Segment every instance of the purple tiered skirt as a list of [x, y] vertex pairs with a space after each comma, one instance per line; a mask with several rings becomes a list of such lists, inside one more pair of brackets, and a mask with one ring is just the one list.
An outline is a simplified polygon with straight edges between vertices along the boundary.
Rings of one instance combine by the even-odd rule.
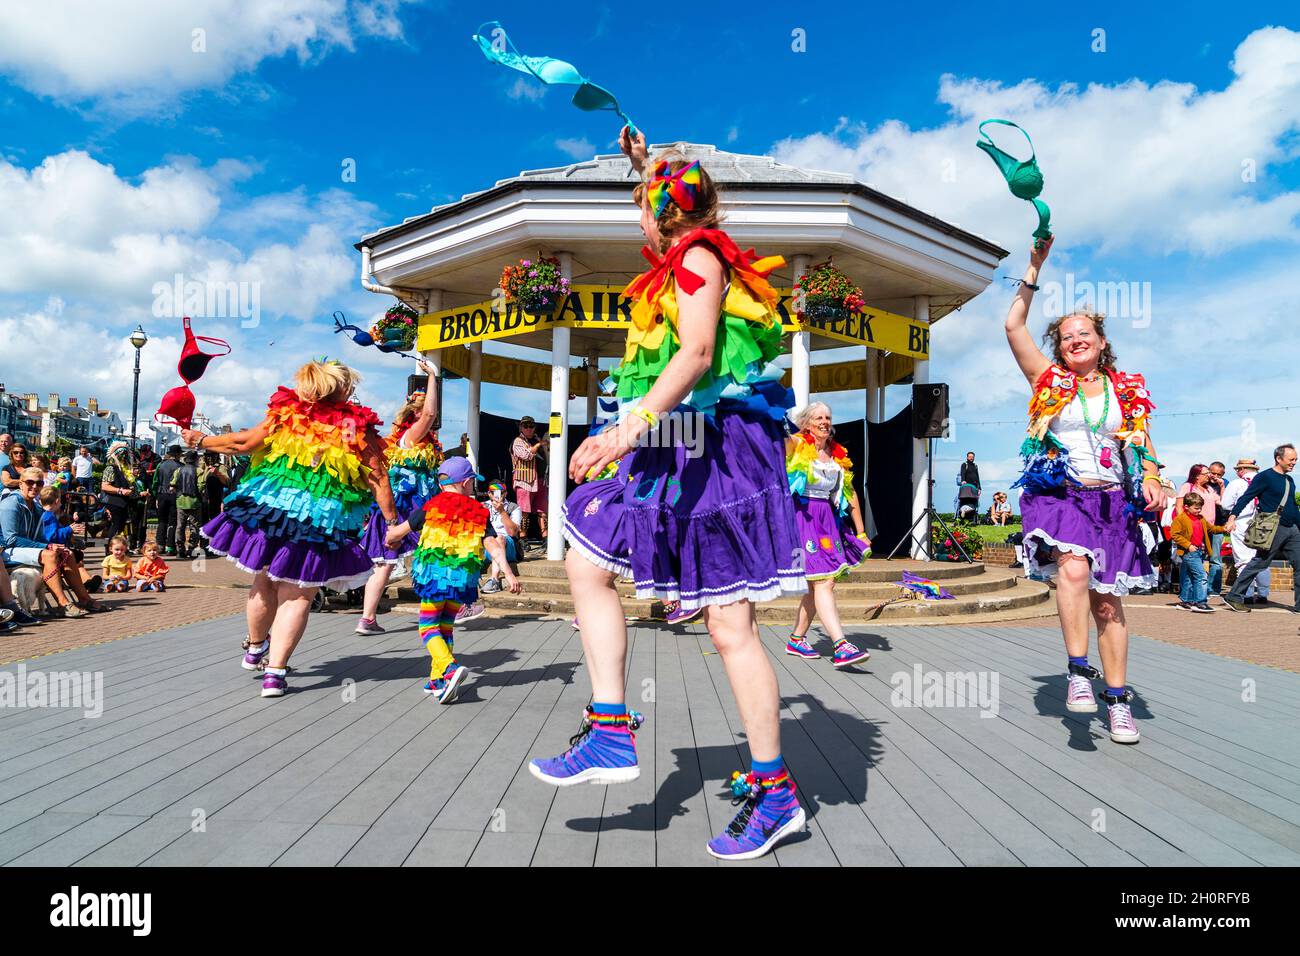
[[[386, 542], [387, 525], [377, 504], [372, 505], [360, 538], [360, 546], [374, 565], [397, 565], [400, 561], [401, 557], [414, 551], [419, 537], [413, 532], [408, 534], [403, 540], [397, 550], [389, 549]], [[404, 518], [406, 513], [399, 512]]]
[[211, 549], [250, 573], [265, 572], [271, 580], [292, 583], [302, 587], [324, 586], [340, 591], [362, 586], [373, 572], [371, 559], [355, 539], [337, 539], [330, 541], [293, 540], [269, 537], [262, 528], [247, 528], [224, 511], [201, 528]]
[[1059, 492], [1050, 494], [1023, 494], [1020, 501], [1023, 524], [1024, 566], [1029, 577], [1047, 581], [1058, 573], [1058, 552], [1085, 556], [1090, 562], [1089, 590], [1121, 596], [1133, 589], [1155, 587], [1158, 581], [1147, 554], [1136, 516], [1128, 511], [1123, 491], [1118, 488], [1096, 488], [1068, 485]]
[[639, 448], [622, 459], [616, 476], [580, 484], [564, 505], [563, 532], [570, 545], [598, 566], [634, 580], [637, 597], [680, 601], [683, 610], [744, 600], [765, 601], [806, 590], [801, 544], [796, 535], [794, 510], [785, 469], [784, 437], [780, 425], [764, 411], [720, 409], [713, 420], [698, 415], [691, 420], [701, 426], [693, 450], [682, 445]]
[[827, 499], [802, 497], [795, 495], [794, 504], [799, 539], [802, 544], [806, 576], [809, 581], [839, 576], [858, 566], [866, 557], [867, 547], [857, 536], [851, 533], [837, 515], [835, 509]]

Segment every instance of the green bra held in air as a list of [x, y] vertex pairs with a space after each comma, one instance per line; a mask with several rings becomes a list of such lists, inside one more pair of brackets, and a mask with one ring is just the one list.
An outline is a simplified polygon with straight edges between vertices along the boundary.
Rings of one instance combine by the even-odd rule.
[[[1001, 119], [989, 119], [979, 125], [981, 139], [976, 145], [987, 153], [1000, 169], [1012, 194], [1033, 204], [1037, 212], [1039, 220], [1038, 229], [1034, 231], [1033, 237], [1040, 242], [1051, 237], [1050, 226], [1050, 210], [1046, 203], [1038, 198], [1044, 185], [1043, 175], [1037, 163], [1031, 139], [1026, 131], [1013, 122]], [[991, 123], [1009, 126], [1019, 130], [1025, 135], [1031, 150], [1031, 156], [1025, 161], [1018, 160], [995, 145], [983, 128]]]

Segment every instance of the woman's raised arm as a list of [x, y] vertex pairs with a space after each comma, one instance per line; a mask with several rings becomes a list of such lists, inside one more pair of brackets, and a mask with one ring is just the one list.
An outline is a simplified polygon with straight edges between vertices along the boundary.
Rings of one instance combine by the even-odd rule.
[[1051, 362], [1035, 344], [1026, 324], [1034, 290], [1028, 287], [1035, 284], [1042, 266], [1048, 255], [1054, 240], [1049, 238], [1031, 250], [1029, 263], [1015, 299], [1012, 303], [1005, 322], [1006, 335], [1014, 358], [1031, 386], [1035, 384], [1039, 376], [1050, 366]]

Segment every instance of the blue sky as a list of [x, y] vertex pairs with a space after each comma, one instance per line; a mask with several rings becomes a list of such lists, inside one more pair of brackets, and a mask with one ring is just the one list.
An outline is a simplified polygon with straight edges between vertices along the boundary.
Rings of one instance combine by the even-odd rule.
[[[1121, 366], [1147, 373], [1159, 407], [1156, 438], [1173, 473], [1199, 460], [1264, 454], [1277, 441], [1295, 439], [1296, 413], [1241, 410], [1298, 404], [1293, 307], [1300, 200], [1300, 18], [1291, 4], [1183, 4], [1177, 16], [1131, 4], [1056, 5], [1030, 17], [1022, 4], [791, 9], [791, 4], [706, 4], [658, 16], [646, 5], [409, 3], [398, 0], [195, 0], [185, 5], [139, 0], [108, 16], [94, 4], [49, 1], [40, 20], [0, 10], [0, 198], [11, 212], [0, 231], [0, 327], [0, 378], [9, 390], [97, 397], [129, 413], [129, 331], [139, 321], [155, 336], [143, 355], [142, 407], [175, 382], [176, 324], [151, 315], [152, 285], [179, 272], [260, 282], [262, 321], [255, 329], [210, 319], [207, 328], [236, 346], [195, 390], [212, 417], [248, 425], [267, 394], [306, 355], [341, 351], [323, 324], [336, 307], [363, 320], [383, 311], [385, 299], [360, 291], [353, 242], [363, 234], [526, 169], [556, 165], [612, 149], [613, 117], [572, 110], [563, 90], [544, 91], [485, 62], [468, 38], [483, 19], [500, 19], [523, 51], [564, 56], [611, 89], [652, 140], [684, 139], [853, 174], [1013, 249], [1000, 274], [1020, 274], [1029, 227], [1027, 209], [1008, 195], [973, 144], [977, 119], [996, 114], [1019, 120], [1034, 134], [1059, 237], [1046, 280], [1119, 281], [1150, 290], [1149, 314], [1111, 322]], [[935, 329], [933, 378], [953, 383], [955, 441], [939, 445], [939, 479], [970, 448], [987, 464], [986, 483], [1009, 483], [1019, 428], [978, 423], [1020, 420], [1025, 402], [1000, 331], [1012, 286], [1001, 281]], [[351, 353], [367, 377], [364, 395], [388, 416], [399, 398], [404, 363]], [[508, 414], [545, 411], [545, 394], [526, 397], [486, 386], [484, 410]], [[448, 385], [446, 436], [454, 441], [463, 423], [463, 383]], [[862, 415], [861, 395], [830, 395], [838, 419]], [[936, 170], [947, 155], [959, 161], [957, 182], [940, 181]], [[713, 65], [672, 82], [674, 61]], [[794, 30], [806, 35], [806, 53], [791, 50]], [[347, 159], [355, 160], [356, 182], [340, 177]]]

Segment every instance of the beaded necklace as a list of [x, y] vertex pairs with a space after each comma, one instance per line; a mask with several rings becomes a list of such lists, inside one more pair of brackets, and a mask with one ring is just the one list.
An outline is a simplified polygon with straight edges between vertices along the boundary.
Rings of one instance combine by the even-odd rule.
[[1094, 421], [1089, 418], [1087, 399], [1082, 389], [1077, 390], [1085, 423], [1094, 434], [1098, 433], [1108, 417], [1110, 404], [1110, 390], [1109, 383], [1105, 383], [1103, 388], [1104, 396], [1104, 402], [1102, 412], [1098, 420]]

